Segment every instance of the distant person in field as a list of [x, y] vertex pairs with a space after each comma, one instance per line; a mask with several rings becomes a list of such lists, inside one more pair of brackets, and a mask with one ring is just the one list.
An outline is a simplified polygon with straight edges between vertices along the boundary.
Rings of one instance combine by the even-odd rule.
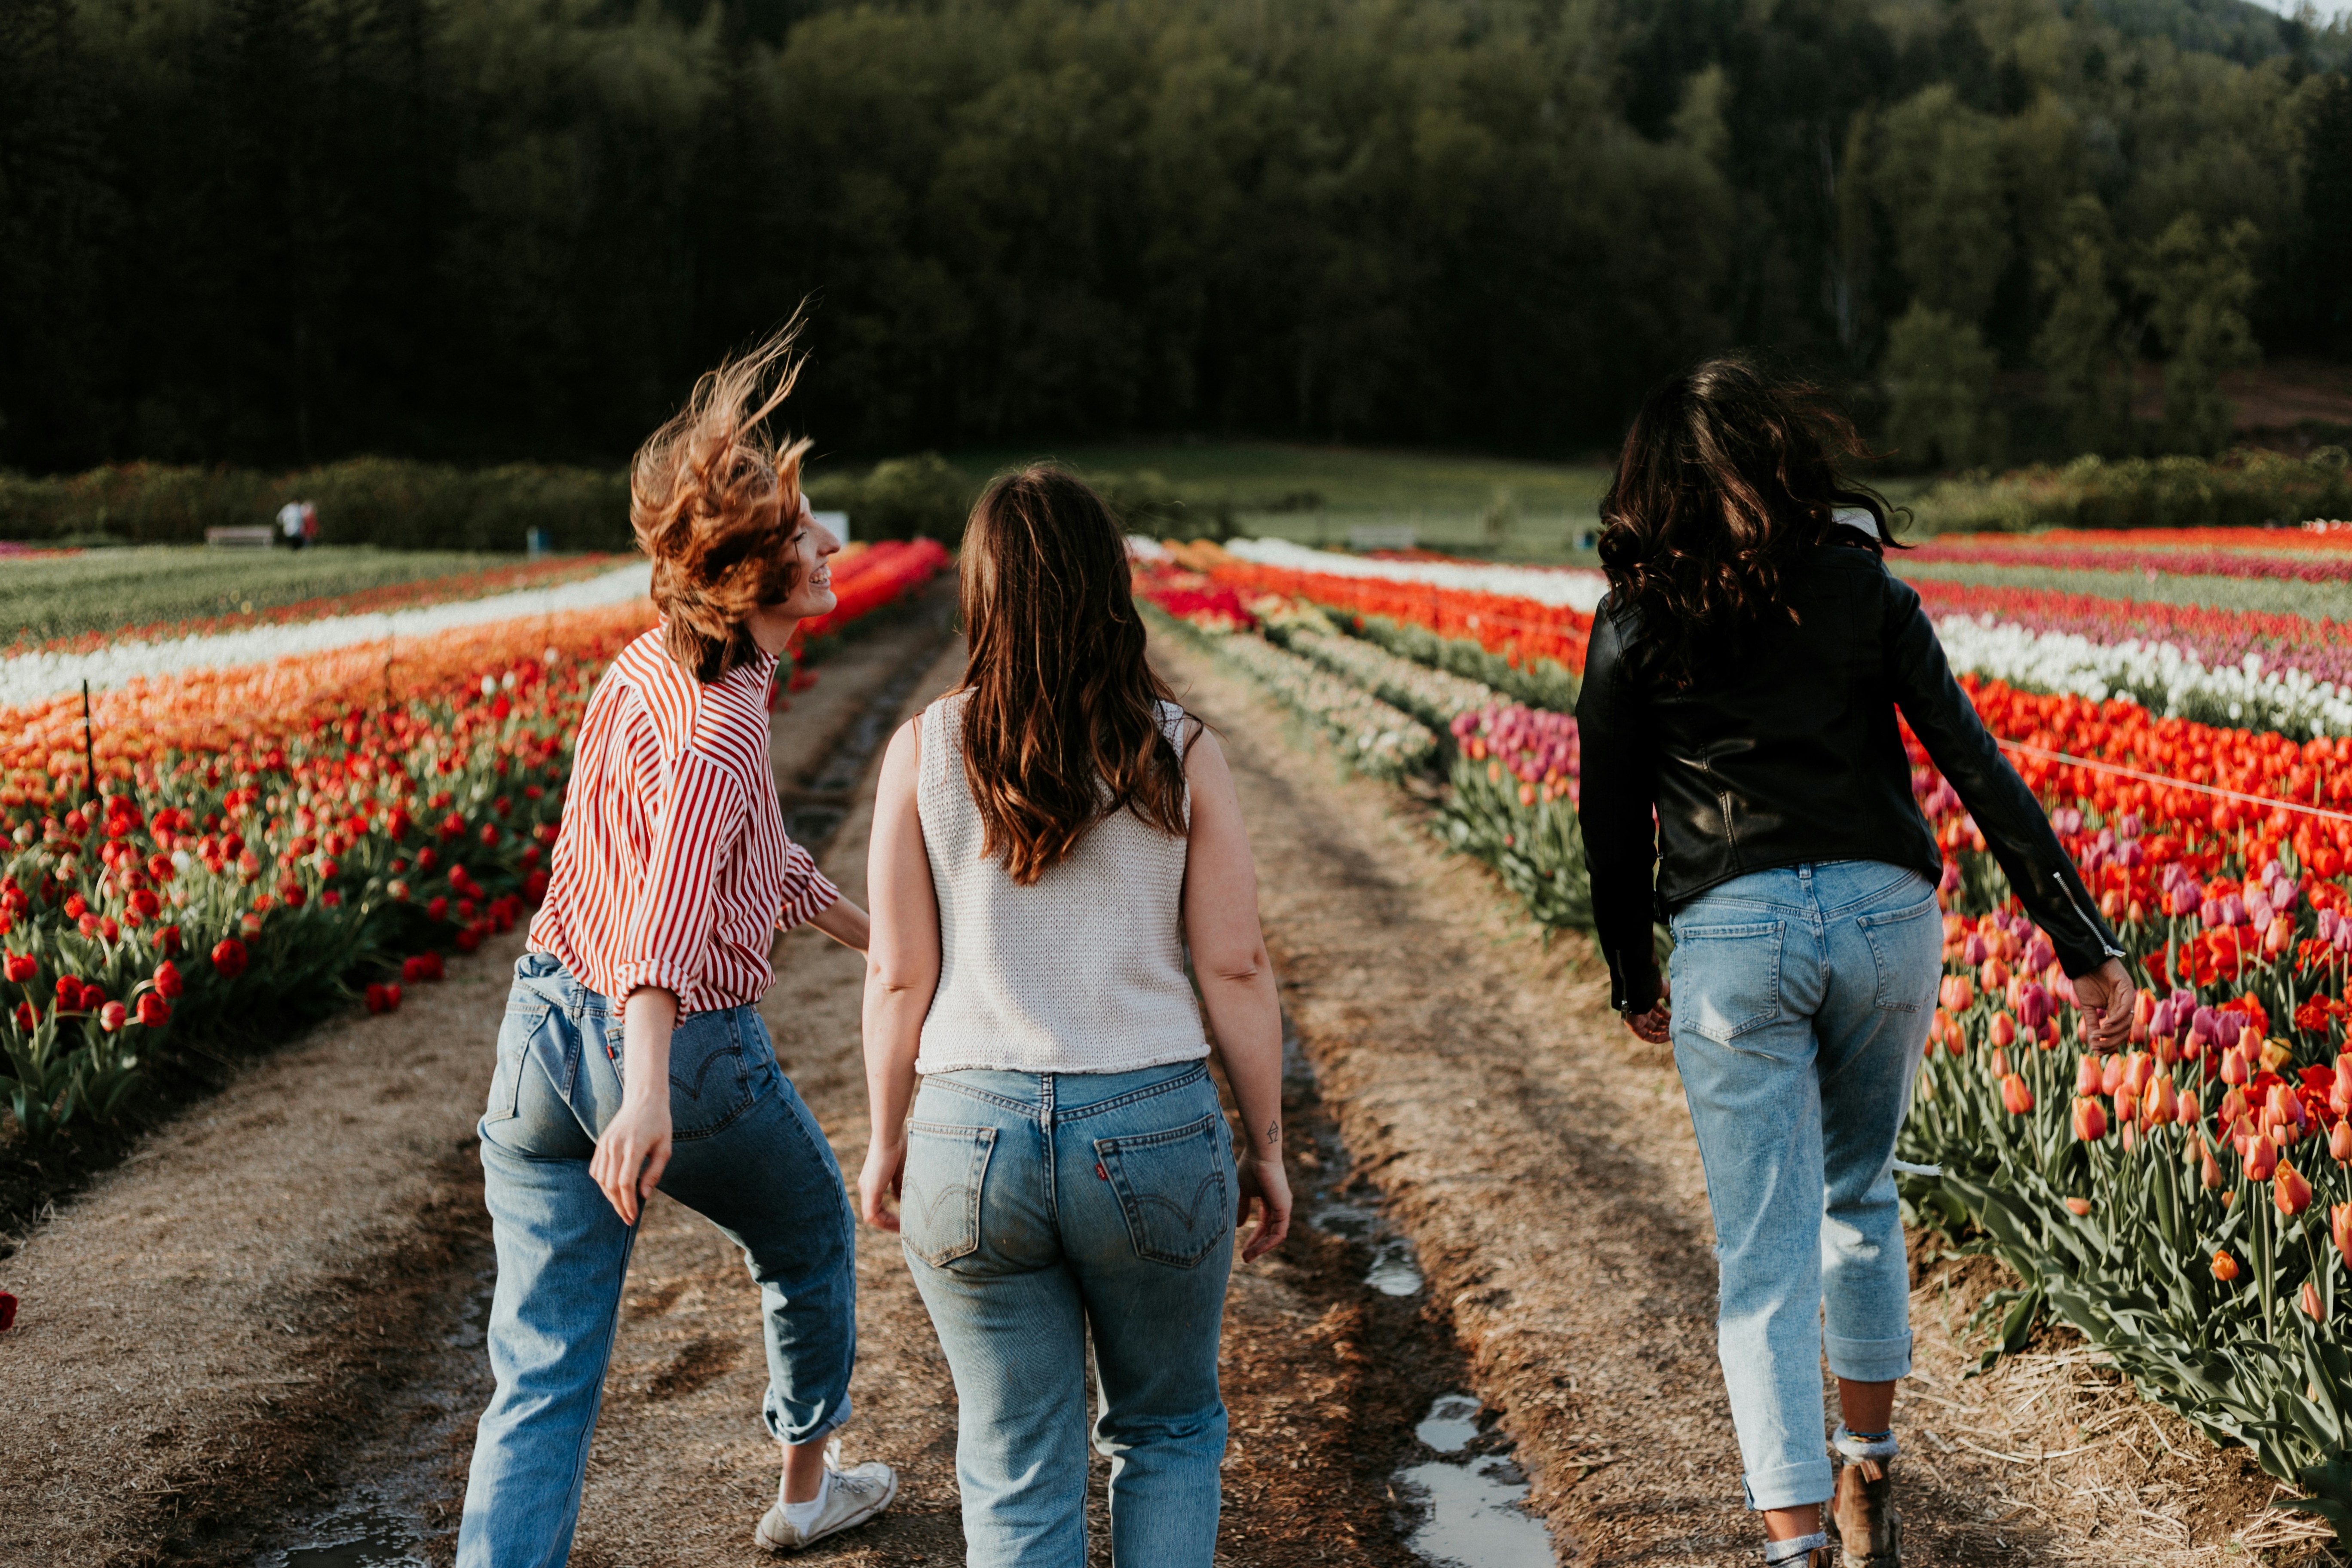
[[[1851, 426], [1804, 387], [1776, 382], [1739, 361], [1716, 361], [1665, 383], [1639, 410], [1602, 507], [1599, 549], [1611, 588], [1596, 616], [1580, 699], [1581, 818], [1599, 931], [1618, 1009], [1637, 1037], [1673, 1047], [1705, 1164], [1720, 1270], [1719, 1350], [1752, 1509], [1764, 1512], [1767, 1563], [1890, 1568], [1899, 1562], [1899, 1519], [1891, 1493], [1895, 1383], [1910, 1372], [1909, 1283], [1892, 1159], [1941, 981], [1940, 850], [1913, 796], [1898, 712], [1962, 799], [2069, 976], [2092, 1042], [2109, 1048], [2127, 1038], [2135, 994], [2118, 947], [2046, 819], [1955, 681], [1916, 593], [1885, 569], [1888, 513], [1877, 497], [1842, 479], [1837, 462], [1862, 450]], [[1843, 1420], [1825, 1445], [1822, 1379], [1824, 1318]], [[1657, 969], [1653, 918], [1664, 919], [1675, 941], [1666, 974]], [[1834, 1547], [1820, 1516], [1833, 1502]]]
[[308, 539], [305, 524], [305, 503], [290, 500], [279, 509], [277, 518], [279, 532], [287, 547], [299, 550], [304, 546]]
[[785, 337], [700, 379], [688, 405], [637, 453], [632, 475], [632, 527], [653, 564], [652, 597], [664, 621], [624, 649], [598, 683], [583, 717], [545, 897], [515, 973], [479, 1137], [499, 1268], [488, 1338], [497, 1389], [478, 1427], [456, 1558], [462, 1568], [548, 1568], [567, 1561], [628, 1260], [645, 1204], [658, 1185], [740, 1245], [761, 1290], [769, 1382], [761, 1415], [783, 1451], [779, 1499], [753, 1532], [761, 1547], [792, 1552], [872, 1517], [896, 1496], [897, 1477], [878, 1462], [842, 1470], [828, 1462], [827, 1441], [847, 1418], [855, 1341], [854, 1220], [827, 1138], [782, 1072], [755, 1005], [772, 981], [768, 954], [776, 931], [806, 922], [862, 951], [869, 922], [786, 837], [769, 758], [768, 689], [796, 623], [835, 607], [828, 562], [840, 544], [812, 521], [798, 484], [805, 440], [780, 449], [758, 434], [790, 389], [794, 370]]
[[[1279, 1002], [1257, 918], [1255, 872], [1234, 784], [1216, 742], [1149, 666], [1121, 531], [1099, 496], [1071, 476], [1042, 467], [995, 480], [973, 509], [961, 553], [961, 604], [971, 648], [965, 680], [894, 736], [880, 775], [868, 874], [876, 918], [864, 1014], [873, 1132], [858, 1196], [867, 1222], [898, 1232], [952, 1371], [960, 1410], [957, 1468], [969, 1568], [1081, 1568], [1087, 1562], [1087, 1364], [1099, 1375], [1094, 1447], [1110, 1458], [1111, 1560], [1121, 1568], [1209, 1568], [1215, 1548], [1227, 1421], [1218, 1383], [1219, 1327], [1239, 1226], [1253, 1204], [1261, 1216], [1242, 1257], [1260, 1257], [1286, 1234], [1292, 1204], [1282, 1159]], [[1212, 1037], [1242, 1115], [1239, 1153], [1207, 1065]]]

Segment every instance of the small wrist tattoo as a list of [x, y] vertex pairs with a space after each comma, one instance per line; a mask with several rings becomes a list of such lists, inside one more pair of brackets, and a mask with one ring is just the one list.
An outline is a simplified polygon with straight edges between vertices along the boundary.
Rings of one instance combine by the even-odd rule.
[[1265, 1136], [1267, 1143], [1274, 1145], [1278, 1145], [1280, 1142], [1280, 1123], [1276, 1121], [1269, 1122]]

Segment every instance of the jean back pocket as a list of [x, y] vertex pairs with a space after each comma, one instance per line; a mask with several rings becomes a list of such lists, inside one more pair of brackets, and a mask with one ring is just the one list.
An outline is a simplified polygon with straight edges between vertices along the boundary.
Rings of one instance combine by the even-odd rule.
[[995, 1128], [911, 1121], [900, 1192], [901, 1236], [906, 1247], [927, 1263], [937, 1268], [973, 1253], [979, 1247], [982, 1194], [996, 1134]]
[[1144, 1259], [1187, 1268], [1200, 1262], [1231, 1229], [1234, 1205], [1226, 1173], [1232, 1133], [1222, 1113], [1213, 1112], [1191, 1124], [1165, 1131], [1097, 1139], [1093, 1145], [1118, 1201], [1133, 1248]]
[[753, 1100], [751, 1059], [746, 1049], [741, 1016], [747, 1009], [730, 1007], [689, 1014], [679, 1018], [671, 1036], [667, 1069], [674, 1137], [682, 1140], [707, 1137], [723, 1130], [749, 1109]]
[[1920, 901], [1907, 909], [1874, 912], [1857, 921], [1872, 953], [1875, 973], [1875, 1005], [1882, 1011], [1916, 1014], [1932, 1005], [1943, 973], [1941, 910], [1931, 889]]
[[1675, 1019], [1722, 1045], [1775, 1020], [1780, 1014], [1780, 982], [1785, 922], [1770, 921], [1751, 923], [1676, 927], [1669, 969]]

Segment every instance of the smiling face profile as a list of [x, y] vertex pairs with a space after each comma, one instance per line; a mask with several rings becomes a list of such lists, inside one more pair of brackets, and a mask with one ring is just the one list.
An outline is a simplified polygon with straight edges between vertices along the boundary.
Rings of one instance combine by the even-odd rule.
[[828, 613], [838, 604], [831, 581], [830, 558], [842, 549], [842, 542], [814, 518], [803, 497], [784, 544], [784, 553], [791, 563], [791, 590], [779, 603], [761, 605], [745, 616], [744, 626], [762, 649], [771, 653], [781, 653], [798, 621]]

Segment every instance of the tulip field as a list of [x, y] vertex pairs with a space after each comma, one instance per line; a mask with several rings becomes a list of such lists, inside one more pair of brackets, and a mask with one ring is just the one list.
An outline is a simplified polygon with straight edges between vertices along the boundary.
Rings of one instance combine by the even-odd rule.
[[[38, 1144], [75, 1120], [118, 1118], [173, 1060], [251, 1049], [260, 1037], [350, 1003], [397, 1009], [406, 987], [440, 979], [446, 951], [467, 952], [523, 917], [544, 889], [575, 726], [595, 681], [614, 652], [654, 622], [643, 565], [499, 596], [390, 610], [369, 590], [296, 621], [183, 636], [128, 631], [115, 642], [38, 647], [0, 659], [0, 1140]], [[801, 627], [796, 656], [922, 585], [948, 563], [940, 545], [923, 541], [852, 548], [835, 559], [836, 610]]]
[[[1941, 538], [1888, 563], [1916, 584], [1979, 711], [2046, 806], [2144, 985], [2127, 1052], [2086, 1051], [2052, 947], [2027, 923], [1966, 808], [1911, 738], [1914, 789], [1944, 851], [1945, 981], [1900, 1157], [1941, 1173], [1901, 1178], [1911, 1214], [2010, 1265], [2021, 1284], [1990, 1303], [1991, 1357], [2018, 1347], [2045, 1314], [2094, 1341], [2151, 1397], [2253, 1455], [2352, 1540], [2352, 530], [2333, 526]], [[1546, 928], [1583, 926], [1591, 915], [1576, 824], [1575, 679], [1603, 584], [1598, 574], [1401, 555], [1367, 560], [1250, 540], [1230, 545], [1136, 546], [1144, 595], [1253, 676], [1276, 647], [1428, 735], [1399, 745], [1444, 774], [1432, 831], [1492, 866]], [[1329, 732], [1345, 732], [1347, 698], [1303, 681], [1267, 681], [1273, 695]]]

